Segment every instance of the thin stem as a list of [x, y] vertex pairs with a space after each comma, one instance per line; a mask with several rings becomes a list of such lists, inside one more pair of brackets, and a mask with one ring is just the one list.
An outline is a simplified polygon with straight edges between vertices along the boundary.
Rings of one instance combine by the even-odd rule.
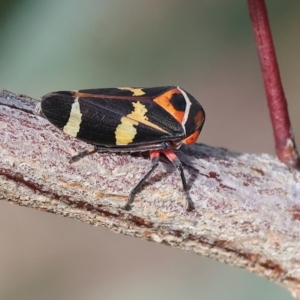
[[267, 9], [264, 0], [247, 0], [251, 19], [255, 37], [261, 66], [262, 70], [264, 83], [268, 104], [273, 129], [275, 140], [275, 147], [278, 158], [283, 162], [288, 165], [300, 168], [300, 161], [293, 135], [287, 107], [287, 102], [284, 93], [280, 76], [278, 65], [268, 18]]

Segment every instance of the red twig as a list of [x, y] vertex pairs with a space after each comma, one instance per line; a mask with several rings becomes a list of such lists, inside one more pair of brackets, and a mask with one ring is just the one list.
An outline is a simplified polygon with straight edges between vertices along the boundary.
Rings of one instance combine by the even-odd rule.
[[279, 72], [276, 55], [273, 42], [268, 18], [266, 5], [264, 0], [247, 0], [251, 19], [255, 37], [261, 66], [270, 115], [274, 134], [276, 151], [278, 158], [285, 164], [300, 168], [300, 161], [293, 135], [287, 107], [287, 102], [284, 93]]

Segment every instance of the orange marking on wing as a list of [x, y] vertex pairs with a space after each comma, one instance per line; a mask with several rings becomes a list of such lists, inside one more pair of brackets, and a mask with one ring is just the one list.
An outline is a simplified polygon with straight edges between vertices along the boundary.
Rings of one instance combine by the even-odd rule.
[[183, 143], [188, 145], [196, 142], [200, 134], [202, 128], [201, 126], [203, 123], [205, 119], [205, 116], [203, 111], [199, 111], [195, 117], [194, 116], [194, 120], [196, 131], [186, 138], [183, 142]]
[[183, 143], [188, 145], [191, 144], [195, 143], [197, 140], [200, 134], [200, 130], [198, 130], [192, 134], [183, 141]]
[[164, 109], [170, 113], [177, 121], [181, 123], [183, 119], [184, 115], [185, 112], [176, 110], [170, 102], [170, 98], [171, 99], [173, 94], [180, 94], [180, 91], [177, 89], [172, 89], [159, 96], [153, 100], [153, 101], [159, 105]]
[[195, 117], [194, 118], [194, 123], [196, 124], [196, 128], [199, 128], [204, 121], [205, 118], [204, 113], [203, 111], [199, 111]]

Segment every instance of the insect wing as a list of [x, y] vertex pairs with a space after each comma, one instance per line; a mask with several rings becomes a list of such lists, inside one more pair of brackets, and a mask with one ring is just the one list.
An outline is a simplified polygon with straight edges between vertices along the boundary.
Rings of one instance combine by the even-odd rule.
[[181, 140], [184, 136], [184, 132], [182, 127], [171, 114], [153, 101], [154, 97], [165, 91], [167, 87], [160, 88], [150, 88], [146, 89], [136, 88], [121, 88], [90, 90], [81, 90], [77, 92], [60, 92], [52, 93], [43, 97], [41, 108], [44, 115], [50, 122], [71, 136], [76, 137], [91, 144], [109, 146], [107, 147], [129, 146], [153, 144], [164, 141]]

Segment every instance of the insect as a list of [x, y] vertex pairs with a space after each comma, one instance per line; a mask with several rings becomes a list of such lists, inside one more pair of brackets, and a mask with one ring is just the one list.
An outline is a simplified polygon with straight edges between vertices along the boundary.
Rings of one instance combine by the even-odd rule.
[[160, 153], [164, 154], [179, 171], [187, 202], [187, 210], [194, 210], [194, 205], [188, 193], [188, 187], [181, 162], [175, 154], [173, 150], [179, 149], [182, 144], [191, 144], [196, 141], [202, 129], [205, 119], [205, 113], [199, 102], [190, 94], [178, 86], [163, 86], [148, 88], [125, 87], [52, 92], [42, 97], [40, 112], [48, 121], [67, 134], [93, 145], [93, 150], [82, 151], [71, 157], [70, 162], [73, 162], [93, 152], [140, 152], [149, 151], [152, 165], [150, 169], [131, 191], [127, 202], [123, 208], [129, 211], [137, 193], [141, 189], [142, 185], [157, 167], [159, 163]]

